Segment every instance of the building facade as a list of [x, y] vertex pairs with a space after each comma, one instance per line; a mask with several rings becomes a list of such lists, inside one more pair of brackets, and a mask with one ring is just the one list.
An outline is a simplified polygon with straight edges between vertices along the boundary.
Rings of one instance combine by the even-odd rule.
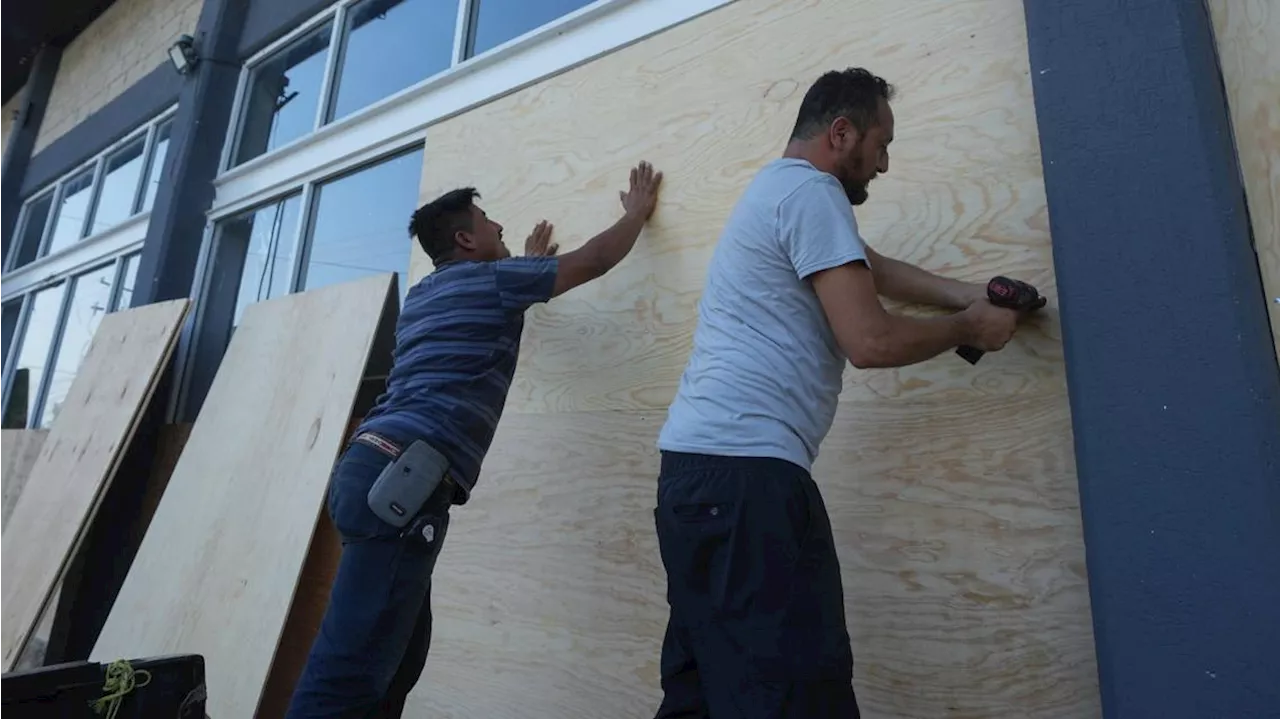
[[[612, 220], [627, 164], [648, 158], [668, 176], [654, 227], [619, 272], [531, 315], [521, 367], [486, 474], [485, 519], [460, 520], [440, 563], [440, 591], [439, 638], [415, 705], [423, 715], [599, 715], [622, 702], [627, 717], [651, 710], [664, 605], [650, 526], [653, 441], [687, 354], [703, 273], [724, 216], [755, 169], [781, 151], [803, 89], [824, 70], [863, 64], [899, 87], [894, 163], [858, 216], [876, 249], [973, 281], [1006, 272], [1049, 290], [1055, 312], [978, 368], [939, 360], [894, 372], [848, 373], [841, 411], [815, 474], [828, 498], [843, 560], [860, 695], [874, 716], [1163, 717], [1268, 716], [1280, 702], [1276, 687], [1280, 566], [1271, 559], [1280, 543], [1280, 134], [1280, 8], [1265, 0], [1157, 0], [1132, 9], [1099, 0], [275, 0], [117, 0], [78, 27], [42, 27], [25, 75], [4, 78], [3, 427], [35, 430], [50, 427], [103, 314], [179, 296], [195, 301], [155, 423], [193, 422], [246, 305], [378, 273], [397, 273], [401, 295], [432, 268], [406, 234], [412, 209], [446, 189], [473, 184], [513, 239], [546, 217], [569, 248]], [[564, 545], [539, 552], [505, 548], [511, 528]], [[589, 489], [614, 480], [623, 488], [606, 509]], [[562, 497], [545, 485], [554, 476], [583, 491]], [[575, 588], [545, 584], [555, 574]]]

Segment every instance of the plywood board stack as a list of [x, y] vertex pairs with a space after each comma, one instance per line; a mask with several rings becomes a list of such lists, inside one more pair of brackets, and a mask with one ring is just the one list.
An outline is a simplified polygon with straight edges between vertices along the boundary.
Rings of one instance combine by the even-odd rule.
[[[422, 198], [468, 184], [482, 191], [484, 209], [518, 238], [545, 216], [566, 251], [615, 220], [628, 166], [644, 158], [666, 173], [662, 201], [638, 248], [609, 276], [529, 312], [520, 365], [497, 437], [472, 501], [456, 513], [434, 578], [435, 638], [423, 681], [411, 699], [415, 716], [648, 717], [656, 707], [659, 649], [666, 616], [665, 585], [652, 520], [658, 463], [655, 441], [689, 352], [706, 267], [726, 215], [757, 168], [781, 153], [805, 89], [823, 70], [866, 65], [899, 86], [891, 171], [871, 184], [871, 200], [857, 210], [862, 229], [877, 250], [964, 279], [984, 281], [996, 272], [1024, 278], [1054, 296], [1054, 279], [1021, 0], [740, 0], [698, 19], [430, 128]], [[1051, 309], [1007, 348], [972, 367], [951, 354], [902, 370], [847, 371], [840, 412], [814, 472], [830, 510], [842, 563], [858, 693], [868, 717], [1096, 718], [1100, 714], [1067, 399], [1058, 327]], [[418, 254], [413, 277], [431, 269]]]
[[140, 419], [171, 356], [190, 303], [185, 299], [149, 305], [105, 316], [98, 327], [58, 417], [45, 441], [3, 536], [3, 646], [5, 670], [12, 670], [50, 599], [114, 475]]
[[251, 717], [257, 711], [317, 523], [333, 463], [346, 438], [352, 405], [378, 334], [386, 331], [395, 314], [395, 275], [388, 274], [251, 305], [237, 328], [125, 582], [90, 658], [96, 660], [195, 652], [206, 659], [210, 717]]

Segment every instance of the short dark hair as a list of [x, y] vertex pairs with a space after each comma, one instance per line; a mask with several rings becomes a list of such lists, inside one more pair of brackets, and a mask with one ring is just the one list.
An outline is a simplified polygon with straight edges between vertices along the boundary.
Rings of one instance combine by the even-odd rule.
[[841, 71], [829, 71], [820, 76], [807, 91], [800, 106], [791, 139], [808, 139], [823, 131], [839, 117], [845, 117], [862, 133], [879, 122], [878, 112], [880, 99], [891, 100], [895, 93], [895, 88], [882, 78], [863, 68], [852, 67]]
[[455, 247], [455, 234], [460, 231], [471, 231], [473, 227], [471, 209], [480, 195], [474, 187], [465, 187], [450, 191], [417, 209], [413, 214], [408, 229], [410, 237], [416, 237], [423, 250], [438, 264], [451, 258]]

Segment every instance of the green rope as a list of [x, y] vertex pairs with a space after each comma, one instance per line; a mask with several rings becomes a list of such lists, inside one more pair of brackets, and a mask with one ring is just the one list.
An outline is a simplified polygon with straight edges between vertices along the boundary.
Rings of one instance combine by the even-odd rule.
[[113, 662], [107, 666], [105, 683], [103, 688], [104, 696], [90, 703], [96, 714], [102, 714], [105, 710], [107, 719], [115, 719], [124, 697], [135, 689], [147, 686], [151, 680], [151, 673], [145, 670], [134, 671], [129, 661], [121, 659]]

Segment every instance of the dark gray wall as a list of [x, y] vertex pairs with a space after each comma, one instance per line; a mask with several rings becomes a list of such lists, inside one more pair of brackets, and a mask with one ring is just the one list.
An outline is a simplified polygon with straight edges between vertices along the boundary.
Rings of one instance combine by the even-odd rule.
[[1107, 718], [1280, 717], [1280, 383], [1208, 16], [1200, 0], [1026, 0], [1030, 55], [1059, 290], [1103, 705]]

